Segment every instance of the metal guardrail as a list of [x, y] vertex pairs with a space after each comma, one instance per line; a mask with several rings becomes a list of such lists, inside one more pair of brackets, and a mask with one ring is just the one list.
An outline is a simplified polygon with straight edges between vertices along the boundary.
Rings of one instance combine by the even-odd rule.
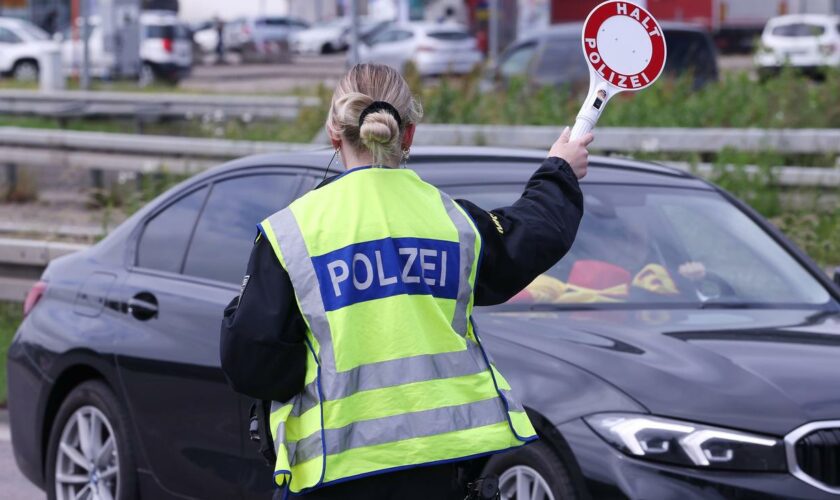
[[87, 245], [19, 239], [0, 238], [0, 300], [7, 301], [22, 302], [34, 282], [39, 278], [49, 262], [58, 257], [87, 248]]
[[[8, 166], [23, 165], [57, 168], [71, 167], [95, 170], [113, 170], [139, 172], [153, 172], [165, 169], [170, 172], [196, 172], [234, 158], [261, 153], [303, 151], [326, 146], [321, 135], [312, 143], [282, 143], [86, 132], [5, 127], [0, 127], [0, 161]], [[725, 146], [744, 151], [765, 151], [775, 149], [784, 152], [809, 153], [840, 153], [840, 130], [804, 130], [676, 129], [645, 129], [601, 128], [591, 149], [609, 152], [717, 152]], [[512, 127], [457, 125], [420, 125], [414, 143], [422, 145], [489, 145], [507, 147], [547, 149], [562, 130], [556, 127]], [[774, 167], [773, 172], [778, 183], [783, 186], [824, 187], [840, 187], [840, 168], [794, 167]], [[708, 175], [714, 168], [708, 164], [692, 165], [677, 162], [678, 167]], [[758, 167], [748, 165], [747, 173], [758, 171]]]
[[206, 116], [212, 119], [239, 118], [246, 121], [257, 120], [294, 120], [302, 107], [318, 105], [320, 99], [289, 96], [239, 96], [199, 94], [75, 91], [43, 92], [23, 90], [0, 90], [0, 114], [53, 118], [61, 122], [74, 118], [120, 118], [143, 122], [167, 119], [194, 119]]
[[11, 127], [0, 127], [0, 162], [10, 165], [40, 166], [58, 168], [70, 167], [97, 170], [117, 170], [139, 172], [154, 172], [163, 168], [171, 172], [192, 172], [214, 166], [224, 161], [253, 154], [310, 150], [320, 147], [310, 143], [280, 143], [123, 134], [34, 129]]
[[[648, 128], [600, 127], [595, 130], [596, 139], [592, 146], [594, 150], [617, 152], [680, 152], [717, 153], [726, 148], [738, 151], [756, 152], [773, 151], [781, 153], [820, 154], [840, 154], [840, 129], [741, 129], [719, 128]], [[490, 145], [498, 147], [510, 147], [548, 149], [561, 132], [563, 127], [444, 124], [425, 124], [418, 126], [414, 144], [443, 146], [466, 145]], [[316, 140], [323, 143], [327, 138], [322, 133]]]

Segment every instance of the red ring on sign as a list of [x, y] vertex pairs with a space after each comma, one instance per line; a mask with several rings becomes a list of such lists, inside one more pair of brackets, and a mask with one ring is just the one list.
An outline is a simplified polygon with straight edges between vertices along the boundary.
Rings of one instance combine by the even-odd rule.
[[[599, 5], [590, 13], [585, 22], [582, 35], [582, 44], [587, 63], [613, 85], [626, 89], [635, 90], [645, 88], [654, 82], [660, 75], [664, 68], [666, 57], [666, 45], [661, 27], [654, 17], [645, 9], [633, 3], [624, 1], [609, 1]], [[652, 46], [652, 54], [647, 66], [641, 71], [635, 74], [622, 74], [609, 67], [603, 60], [597, 46], [593, 48], [588, 45], [586, 39], [597, 39], [598, 31], [606, 20], [616, 16], [625, 16], [637, 21], [644, 27], [649, 34]], [[632, 86], [631, 81], [635, 78], [641, 86]], [[639, 10], [639, 20], [630, 15]], [[606, 68], [609, 72], [600, 73], [602, 68]], [[655, 29], [658, 35], [650, 35]], [[625, 85], [620, 85], [622, 78], [623, 76]], [[647, 26], [643, 23], [648, 19]], [[593, 63], [594, 57], [598, 60]]]

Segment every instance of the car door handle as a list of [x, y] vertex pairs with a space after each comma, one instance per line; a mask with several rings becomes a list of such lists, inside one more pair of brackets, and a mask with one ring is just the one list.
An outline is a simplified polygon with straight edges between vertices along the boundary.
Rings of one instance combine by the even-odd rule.
[[128, 312], [134, 317], [139, 320], [144, 321], [151, 319], [157, 316], [158, 312], [158, 302], [155, 296], [149, 292], [141, 292], [132, 297], [128, 302]]

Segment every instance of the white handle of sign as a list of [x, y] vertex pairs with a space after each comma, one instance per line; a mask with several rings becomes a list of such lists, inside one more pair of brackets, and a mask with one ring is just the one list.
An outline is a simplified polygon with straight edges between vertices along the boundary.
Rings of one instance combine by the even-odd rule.
[[570, 140], [576, 140], [592, 130], [595, 126], [611, 96], [607, 85], [602, 82], [595, 84], [594, 75], [591, 80], [593, 84], [579, 112], [574, 126], [571, 131]]

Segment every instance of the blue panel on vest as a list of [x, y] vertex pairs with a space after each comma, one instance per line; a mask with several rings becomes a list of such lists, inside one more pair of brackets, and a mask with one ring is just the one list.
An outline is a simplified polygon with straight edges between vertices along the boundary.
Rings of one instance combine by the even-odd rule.
[[408, 238], [386, 238], [384, 239], [354, 244], [312, 259], [326, 311], [336, 310], [356, 303], [403, 294], [417, 295], [422, 294], [443, 298], [453, 299], [457, 298], [460, 263], [459, 243], [432, 239]]

